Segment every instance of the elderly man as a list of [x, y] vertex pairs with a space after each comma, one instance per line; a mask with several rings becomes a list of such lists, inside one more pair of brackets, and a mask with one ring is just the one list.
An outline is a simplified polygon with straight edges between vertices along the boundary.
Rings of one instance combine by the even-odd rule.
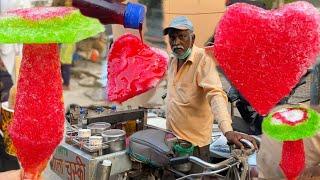
[[[164, 29], [163, 34], [169, 36], [169, 43], [173, 52], [173, 57], [171, 60], [168, 73], [167, 120], [167, 127], [175, 133], [179, 137], [190, 142], [196, 146], [194, 155], [199, 157], [207, 161], [209, 160], [209, 146], [211, 138], [213, 119], [217, 120], [220, 128], [230, 143], [233, 143], [240, 147], [243, 147], [239, 140], [243, 138], [249, 140], [257, 147], [255, 141], [250, 136], [241, 134], [233, 131], [231, 124], [232, 122], [227, 110], [227, 98], [223, 88], [213, 59], [207, 55], [203, 49], [194, 45], [195, 37], [192, 22], [182, 15], [173, 19], [168, 27]], [[199, 172], [199, 169], [193, 172]]]

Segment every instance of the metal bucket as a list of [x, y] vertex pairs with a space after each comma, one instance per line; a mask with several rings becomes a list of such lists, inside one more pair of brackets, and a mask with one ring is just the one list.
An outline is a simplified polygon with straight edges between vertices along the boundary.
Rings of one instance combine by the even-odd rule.
[[102, 133], [103, 131], [108, 130], [110, 129], [111, 125], [110, 123], [102, 122], [95, 122], [97, 123], [92, 123], [87, 126], [88, 127], [86, 128], [91, 130], [91, 134], [93, 135], [97, 135]]
[[11, 123], [12, 123], [13, 119], [14, 110], [8, 108], [8, 102], [3, 102], [1, 106], [1, 112], [2, 120], [0, 124], [0, 128], [2, 131], [4, 135], [4, 138], [5, 150], [9, 155], [16, 156], [16, 148], [15, 148], [9, 135], [8, 128]]
[[118, 129], [109, 129], [111, 130], [107, 130], [103, 132], [102, 131], [102, 136], [105, 142], [109, 144], [109, 147], [110, 153], [117, 152], [124, 150], [125, 150], [125, 138], [126, 132], [122, 130]]

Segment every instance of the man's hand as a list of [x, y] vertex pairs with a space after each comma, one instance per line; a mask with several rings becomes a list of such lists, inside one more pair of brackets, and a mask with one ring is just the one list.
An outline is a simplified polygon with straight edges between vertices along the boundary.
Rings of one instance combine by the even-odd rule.
[[19, 170], [11, 170], [13, 171], [0, 172], [0, 180], [21, 180], [22, 176], [21, 178], [21, 171]]
[[225, 136], [229, 142], [234, 144], [238, 147], [242, 149], [244, 148], [244, 146], [240, 141], [240, 139], [245, 139], [249, 141], [254, 145], [255, 149], [258, 149], [258, 147], [255, 139], [252, 137], [248, 135], [240, 133], [233, 131], [229, 131], [225, 133]]

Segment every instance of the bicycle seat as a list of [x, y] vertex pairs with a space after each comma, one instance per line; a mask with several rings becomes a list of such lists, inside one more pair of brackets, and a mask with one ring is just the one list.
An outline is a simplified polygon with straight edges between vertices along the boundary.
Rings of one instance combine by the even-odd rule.
[[129, 152], [130, 156], [137, 160], [142, 162], [148, 164], [159, 167], [165, 166], [165, 165], [169, 164], [169, 158], [173, 156], [173, 151], [172, 153], [171, 147], [169, 147], [166, 141], [166, 132], [160, 130], [154, 129], [148, 129], [140, 131], [139, 131], [135, 133], [130, 137], [129, 142]]

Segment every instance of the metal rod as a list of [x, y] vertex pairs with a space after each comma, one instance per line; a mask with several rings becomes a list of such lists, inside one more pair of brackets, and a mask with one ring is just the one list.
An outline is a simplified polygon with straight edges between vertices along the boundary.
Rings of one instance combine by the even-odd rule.
[[209, 163], [205, 161], [201, 160], [201, 159], [194, 156], [190, 156], [189, 158], [190, 162], [192, 162], [199, 165], [199, 166], [209, 169], [213, 170], [217, 170], [229, 165], [230, 164], [237, 162], [237, 160], [233, 157], [232, 157], [228, 159], [223, 161], [216, 164]]
[[177, 179], [177, 180], [181, 180], [195, 176], [205, 176], [214, 175], [218, 173], [226, 170], [233, 166], [240, 164], [238, 163], [240, 162], [235, 162], [237, 163], [234, 163], [218, 170], [208, 172], [198, 173], [188, 175]]

